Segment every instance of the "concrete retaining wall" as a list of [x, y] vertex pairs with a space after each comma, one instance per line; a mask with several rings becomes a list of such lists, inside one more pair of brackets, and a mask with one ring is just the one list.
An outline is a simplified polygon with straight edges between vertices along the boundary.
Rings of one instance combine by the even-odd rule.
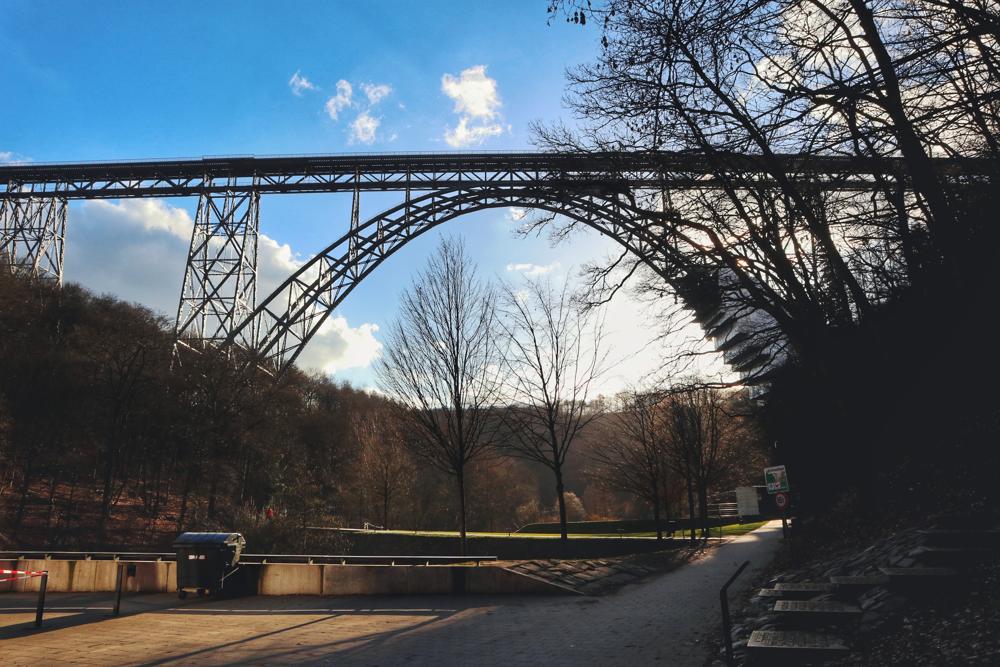
[[[98, 592], [115, 590], [118, 563], [114, 561], [78, 560], [20, 560], [0, 562], [0, 569], [45, 570], [49, 572], [47, 590], [55, 592]], [[175, 563], [170, 562], [134, 562], [134, 575], [126, 576], [125, 587], [126, 592], [168, 592], [176, 589]], [[0, 592], [19, 591], [37, 591], [41, 580], [40, 576], [9, 582], [0, 583]]]
[[[463, 593], [484, 594], [561, 594], [570, 592], [546, 582], [497, 566], [397, 566], [289, 564], [244, 565], [250, 573], [248, 592], [263, 595], [425, 595]], [[115, 591], [118, 562], [111, 561], [60, 560], [20, 560], [16, 561], [0, 561], [0, 568], [24, 570], [49, 570], [47, 590], [51, 592], [111, 592]], [[134, 564], [134, 574], [127, 577], [125, 586], [128, 592], [164, 593], [176, 591], [176, 565], [171, 562], [138, 562]], [[40, 577], [0, 584], [0, 592], [38, 590]]]

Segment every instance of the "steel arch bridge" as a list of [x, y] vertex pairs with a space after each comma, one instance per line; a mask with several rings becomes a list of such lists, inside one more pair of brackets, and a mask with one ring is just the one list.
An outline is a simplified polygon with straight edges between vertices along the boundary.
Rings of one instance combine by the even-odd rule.
[[[462, 214], [497, 207], [525, 207], [564, 215], [608, 235], [665, 278], [670, 270], [658, 248], [659, 229], [632, 202], [631, 194], [641, 190], [663, 191], [719, 186], [716, 162], [698, 154], [658, 152], [644, 153], [515, 153], [384, 154], [257, 157], [245, 156], [172, 160], [0, 165], [0, 261], [12, 270], [61, 280], [67, 202], [74, 199], [195, 196], [199, 198], [175, 324], [177, 341], [221, 346], [236, 345], [255, 351], [261, 364], [280, 372], [289, 367], [336, 307], [385, 260], [413, 238]], [[258, 304], [256, 290], [260, 195], [349, 192], [354, 194], [348, 232], [312, 258]], [[900, 162], [839, 157], [771, 156], [769, 168], [759, 156], [728, 155], [726, 168], [767, 185], [776, 166], [822, 189], [871, 190], [879, 179], [895, 179], [906, 171]], [[361, 194], [372, 191], [403, 192], [402, 202], [364, 221], [360, 219]], [[971, 160], [940, 160], [940, 168], [954, 174], [989, 174], [987, 166]]]

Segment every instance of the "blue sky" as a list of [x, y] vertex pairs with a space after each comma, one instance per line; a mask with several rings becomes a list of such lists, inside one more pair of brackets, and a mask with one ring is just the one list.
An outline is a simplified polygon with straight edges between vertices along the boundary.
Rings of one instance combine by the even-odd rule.
[[[565, 68], [594, 58], [600, 32], [547, 20], [544, 0], [489, 2], [220, 2], [118, 2], [84, 3], [5, 0], [0, 25], [0, 71], [6, 95], [0, 107], [0, 159], [38, 162], [213, 155], [529, 149], [531, 121], [571, 120], [562, 105]], [[615, 250], [609, 241], [589, 232], [553, 249], [546, 238], [519, 239], [510, 211], [492, 211], [462, 218], [408, 245], [361, 285], [340, 308], [325, 339], [312, 344], [304, 361], [363, 387], [374, 384], [369, 363], [378, 354], [379, 332], [395, 315], [398, 296], [442, 233], [462, 235], [484, 274], [516, 282], [526, 275], [574, 276], [581, 264]], [[74, 203], [70, 213], [65, 266], [66, 278], [149, 306], [174, 317], [194, 199]], [[261, 287], [280, 280], [301, 262], [346, 231], [350, 196], [335, 195], [265, 196], [261, 206]], [[607, 392], [637, 381], [656, 363], [658, 350], [646, 347], [654, 328], [640, 306], [626, 295], [611, 306], [613, 359], [628, 358], [603, 382]], [[392, 204], [396, 194], [364, 196], [362, 218]]]

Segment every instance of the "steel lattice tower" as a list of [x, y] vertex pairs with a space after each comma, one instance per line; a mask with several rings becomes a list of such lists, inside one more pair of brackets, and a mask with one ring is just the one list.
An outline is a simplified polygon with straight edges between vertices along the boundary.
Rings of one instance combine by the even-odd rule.
[[22, 199], [0, 200], [0, 262], [14, 273], [52, 279], [61, 285], [63, 269], [64, 239], [67, 213], [67, 200], [62, 197], [45, 196]]
[[[177, 340], [189, 344], [218, 344], [227, 340], [231, 333], [255, 308], [259, 219], [259, 191], [254, 187], [236, 192], [233, 179], [218, 179], [211, 184], [229, 186], [220, 192], [205, 192], [200, 195], [185, 271], [175, 328]], [[239, 342], [250, 346], [253, 332], [246, 332]]]

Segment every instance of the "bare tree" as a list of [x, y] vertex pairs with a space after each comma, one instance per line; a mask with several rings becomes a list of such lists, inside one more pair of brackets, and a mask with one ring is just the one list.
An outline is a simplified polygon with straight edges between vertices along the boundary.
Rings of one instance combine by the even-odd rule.
[[663, 538], [661, 516], [670, 517], [669, 490], [671, 471], [662, 392], [645, 392], [629, 391], [620, 396], [618, 409], [609, 416], [610, 427], [605, 441], [590, 454], [593, 464], [588, 473], [593, 480], [605, 488], [625, 492], [646, 503], [652, 509], [658, 540]]
[[599, 312], [584, 312], [573, 302], [568, 280], [555, 289], [550, 282], [536, 280], [527, 282], [522, 291], [508, 285], [505, 289], [503, 326], [508, 342], [504, 365], [507, 371], [509, 393], [512, 403], [503, 415], [508, 434], [503, 445], [514, 455], [537, 462], [549, 468], [555, 479], [562, 541], [568, 539], [563, 469], [567, 455], [576, 438], [599, 412], [588, 408], [587, 401], [591, 387], [600, 374], [606, 354], [603, 348], [603, 322]]
[[735, 415], [728, 409], [731, 396], [717, 389], [695, 388], [672, 393], [666, 400], [664, 406], [666, 413], [665, 425], [669, 458], [672, 468], [684, 477], [687, 487], [689, 514], [692, 524], [692, 539], [694, 535], [694, 509], [697, 504], [703, 537], [708, 535], [708, 504], [709, 492], [713, 485], [719, 482], [739, 459], [746, 456], [744, 432], [741, 426], [742, 417]]
[[[976, 233], [970, 226], [979, 196], [930, 159], [935, 156], [996, 158], [1000, 151], [1000, 127], [997, 122], [1000, 51], [995, 35], [1000, 16], [995, 1], [895, 0], [885, 2], [800, 0], [760, 3], [726, 0], [691, 3], [686, 0], [554, 0], [550, 11], [564, 10], [572, 22], [602, 25], [602, 53], [598, 61], [570, 72], [570, 105], [583, 121], [579, 132], [539, 127], [540, 143], [555, 150], [674, 150], [698, 153], [713, 168], [714, 186], [682, 192], [633, 192], [621, 196], [621, 205], [633, 208], [662, 242], [650, 252], [671, 269], [640, 285], [665, 285], [692, 305], [719, 299], [720, 290], [748, 312], [763, 311], [773, 320], [773, 327], [758, 327], [764, 350], [781, 338], [795, 358], [822, 364], [831, 332], [875, 321], [877, 306], [899, 298], [901, 291], [933, 270], [936, 284], [978, 285], [977, 261], [962, 260], [973, 245], [958, 240]], [[829, 180], [778, 159], [781, 154], [851, 156], [879, 166], [866, 192], [823, 192]], [[617, 288], [624, 280], [650, 274], [640, 258], [623, 257], [594, 271], [595, 287]], [[746, 171], [746, 154], [757, 171]]]
[[459, 522], [463, 555], [467, 548], [466, 517], [466, 466], [489, 450], [495, 420], [491, 419], [501, 396], [495, 289], [480, 280], [461, 242], [453, 239], [444, 239], [424, 271], [418, 274], [412, 287], [403, 293], [400, 316], [389, 329], [384, 351], [376, 370], [382, 388], [408, 406], [406, 424], [412, 429], [417, 452], [433, 465], [454, 478], [459, 502]]
[[[601, 31], [602, 50], [595, 61], [570, 71], [568, 102], [580, 121], [574, 129], [539, 127], [539, 143], [552, 150], [673, 151], [698, 156], [713, 174], [703, 187], [671, 192], [670, 186], [616, 194], [613, 204], [633, 211], [652, 240], [644, 258], [623, 255], [601, 263], [592, 272], [595, 302], [629, 282], [654, 296], [679, 297], [691, 310], [690, 319], [707, 326], [715, 312], [743, 336], [734, 368], [768, 382], [787, 400], [770, 404], [782, 417], [768, 420], [782, 449], [773, 453], [807, 477], [817, 499], [841, 486], [847, 461], [870, 446], [897, 447], [851, 436], [848, 424], [870, 433], [881, 431], [883, 415], [870, 412], [880, 377], [908, 378], [902, 384], [922, 381], [917, 365], [896, 360], [919, 357], [950, 334], [944, 327], [916, 325], [942, 312], [971, 308], [996, 288], [989, 255], [995, 252], [996, 166], [1000, 148], [1000, 8], [994, 0], [779, 0], [771, 3], [736, 0], [552, 0], [550, 10]], [[807, 167], [816, 157], [841, 160], [842, 173], [816, 173]], [[541, 221], [561, 239], [580, 223]], [[825, 452], [833, 446], [857, 449], [831, 462]], [[859, 178], [863, 189], [841, 187]]]
[[376, 502], [381, 510], [381, 526], [388, 530], [394, 505], [406, 491], [413, 472], [409, 454], [404, 441], [399, 420], [387, 406], [380, 405], [372, 407], [368, 412], [355, 415], [351, 423], [360, 448], [357, 461], [359, 478], [365, 494]]

